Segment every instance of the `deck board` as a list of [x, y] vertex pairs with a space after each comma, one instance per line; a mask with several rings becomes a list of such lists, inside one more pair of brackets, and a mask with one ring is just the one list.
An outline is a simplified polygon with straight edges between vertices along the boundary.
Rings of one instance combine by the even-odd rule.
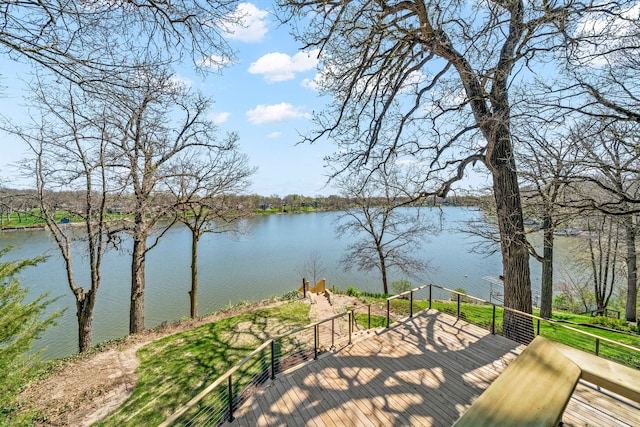
[[[371, 333], [336, 352], [268, 382], [248, 399], [235, 413], [234, 426], [300, 426], [321, 427], [354, 426], [450, 426], [517, 356], [524, 347], [502, 337], [443, 313], [430, 311], [395, 324], [390, 328], [375, 334]], [[640, 407], [637, 403], [603, 392], [588, 384], [580, 382], [562, 418], [566, 426], [635, 426], [640, 418]]]

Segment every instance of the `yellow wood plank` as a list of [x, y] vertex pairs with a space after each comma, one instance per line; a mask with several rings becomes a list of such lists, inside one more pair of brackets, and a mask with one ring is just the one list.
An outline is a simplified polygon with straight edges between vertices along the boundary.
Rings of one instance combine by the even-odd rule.
[[537, 337], [507, 369], [503, 372], [454, 425], [458, 427], [467, 426], [546, 426], [553, 427], [558, 425], [580, 376], [580, 368], [554, 348], [553, 343], [541, 337]]

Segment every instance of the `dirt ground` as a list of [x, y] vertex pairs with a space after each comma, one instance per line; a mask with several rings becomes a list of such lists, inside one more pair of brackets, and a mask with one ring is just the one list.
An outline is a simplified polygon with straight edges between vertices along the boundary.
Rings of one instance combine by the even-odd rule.
[[[207, 323], [254, 309], [257, 305], [252, 305], [197, 320], [161, 327], [128, 337], [85, 356], [79, 356], [63, 363], [55, 372], [44, 380], [31, 384], [20, 396], [23, 408], [35, 409], [42, 417], [39, 425], [58, 426], [88, 426], [103, 419], [109, 412], [117, 407], [129, 397], [135, 388], [137, 380], [135, 371], [139, 364], [136, 354], [137, 350], [154, 340]], [[323, 319], [343, 311], [347, 307], [352, 307], [360, 304], [356, 298], [343, 295], [332, 295], [332, 306], [324, 296], [318, 295], [306, 300], [311, 306], [310, 315], [312, 321]], [[281, 304], [277, 303], [259, 303], [263, 308]]]

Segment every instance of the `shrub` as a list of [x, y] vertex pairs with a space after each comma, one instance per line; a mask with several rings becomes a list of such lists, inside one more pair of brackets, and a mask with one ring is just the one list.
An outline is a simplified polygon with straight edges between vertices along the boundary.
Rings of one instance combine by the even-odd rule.
[[391, 287], [396, 294], [400, 294], [407, 291], [410, 291], [412, 288], [411, 282], [407, 280], [398, 280], [400, 281], [395, 281], [391, 283]]
[[345, 293], [346, 295], [354, 297], [360, 297], [362, 294], [363, 293], [351, 285], [346, 288]]
[[294, 290], [287, 291], [287, 292], [282, 295], [282, 299], [288, 301], [292, 300], [299, 299], [303, 296], [302, 295], [299, 291], [294, 289]]
[[610, 329], [627, 332], [638, 333], [640, 328], [636, 326], [630, 324], [623, 319], [611, 318], [603, 316], [598, 316], [590, 319], [589, 322], [590, 324], [597, 325]]

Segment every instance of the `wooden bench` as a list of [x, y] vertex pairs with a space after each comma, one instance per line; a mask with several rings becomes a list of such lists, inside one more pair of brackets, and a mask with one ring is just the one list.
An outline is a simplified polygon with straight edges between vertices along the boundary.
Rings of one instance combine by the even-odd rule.
[[454, 426], [558, 426], [562, 419], [562, 415], [581, 376], [580, 368], [556, 348], [554, 343], [541, 337], [536, 337], [528, 346], [482, 394], [456, 422]]
[[531, 343], [484, 392], [459, 419], [454, 426], [557, 426], [570, 399], [578, 380], [582, 379], [640, 404], [640, 371], [538, 336]]
[[634, 369], [583, 351], [558, 343], [554, 342], [554, 347], [581, 369], [581, 379], [632, 400], [637, 403], [640, 403], [640, 370]]

